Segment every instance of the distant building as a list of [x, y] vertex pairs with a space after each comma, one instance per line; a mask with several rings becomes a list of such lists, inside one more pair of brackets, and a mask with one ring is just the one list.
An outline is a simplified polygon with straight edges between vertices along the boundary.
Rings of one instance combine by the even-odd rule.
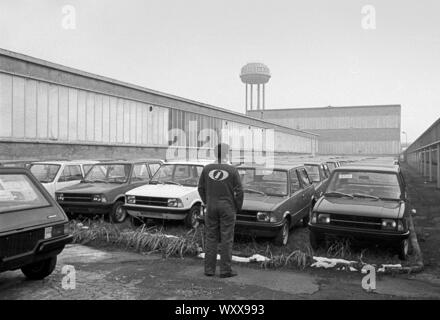
[[369, 106], [331, 107], [252, 110], [248, 110], [247, 114], [253, 117], [292, 128], [319, 134], [318, 154], [371, 155], [395, 155], [401, 152], [401, 105], [376, 105]]

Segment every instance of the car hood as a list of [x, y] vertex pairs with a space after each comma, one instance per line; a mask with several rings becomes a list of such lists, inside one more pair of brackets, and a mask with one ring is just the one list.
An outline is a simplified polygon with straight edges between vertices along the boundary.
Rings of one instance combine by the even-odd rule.
[[183, 186], [167, 184], [149, 184], [133, 189], [126, 193], [126, 195], [143, 196], [153, 197], [168, 198], [180, 198], [189, 194], [193, 192], [197, 191], [197, 187]]
[[325, 213], [328, 213], [365, 216], [384, 218], [399, 218], [401, 212], [403, 213], [402, 207], [403, 203], [396, 201], [376, 200], [356, 198], [352, 199], [348, 198], [343, 198], [323, 197], [315, 207], [314, 211]]
[[59, 193], [83, 193], [90, 194], [88, 193], [98, 194], [105, 193], [109, 191], [114, 190], [126, 184], [106, 183], [80, 183], [73, 186], [63, 188], [57, 191]]
[[286, 197], [269, 196], [265, 196], [257, 194], [251, 194], [245, 193], [244, 198], [242, 210], [255, 211], [272, 211], [276, 209], [283, 201], [285, 201]]

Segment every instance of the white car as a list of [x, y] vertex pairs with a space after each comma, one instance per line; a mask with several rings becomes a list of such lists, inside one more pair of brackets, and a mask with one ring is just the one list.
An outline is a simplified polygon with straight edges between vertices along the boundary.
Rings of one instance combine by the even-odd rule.
[[31, 164], [29, 169], [32, 173], [43, 185], [50, 194], [55, 198], [55, 192], [63, 188], [71, 186], [80, 183], [86, 174], [94, 164], [99, 163], [96, 161], [80, 160], [82, 161], [55, 161], [35, 162]]
[[132, 220], [135, 225], [139, 224], [144, 218], [162, 219], [169, 220], [183, 220], [187, 227], [195, 227], [198, 223], [197, 218], [200, 214], [202, 202], [197, 189], [199, 178], [204, 166], [213, 161], [197, 161], [185, 162], [165, 162], [158, 170], [152, 178], [149, 184], [130, 190], [125, 195], [125, 207], [128, 214], [132, 216]]

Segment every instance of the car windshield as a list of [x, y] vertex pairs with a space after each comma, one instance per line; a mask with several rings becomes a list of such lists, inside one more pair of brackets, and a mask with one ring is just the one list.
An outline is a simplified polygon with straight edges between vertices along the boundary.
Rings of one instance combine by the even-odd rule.
[[401, 190], [397, 175], [393, 173], [361, 171], [347, 171], [343, 171], [337, 172], [333, 175], [326, 191], [327, 194], [341, 195], [344, 194], [357, 197], [390, 199], [400, 199], [401, 195]]
[[244, 191], [248, 193], [261, 193], [262, 195], [281, 196], [286, 196], [288, 183], [287, 182], [287, 171], [281, 170], [262, 169], [252, 168], [244, 168], [238, 170], [241, 178]]
[[320, 182], [319, 166], [317, 165], [305, 165], [305, 167], [310, 178], [313, 182]]
[[96, 164], [89, 170], [83, 182], [91, 182], [112, 183], [123, 183], [127, 182], [130, 173], [131, 165], [127, 164]]
[[35, 177], [42, 183], [49, 183], [53, 182], [61, 166], [60, 165], [52, 164], [32, 164], [30, 168], [30, 170]]
[[186, 186], [197, 187], [200, 175], [204, 167], [200, 165], [178, 164], [164, 164], [158, 169], [152, 178], [151, 182], [152, 184], [157, 183], [172, 184]]
[[44, 197], [37, 188], [27, 176], [22, 174], [0, 174], [0, 213], [17, 210], [22, 210], [50, 205]]

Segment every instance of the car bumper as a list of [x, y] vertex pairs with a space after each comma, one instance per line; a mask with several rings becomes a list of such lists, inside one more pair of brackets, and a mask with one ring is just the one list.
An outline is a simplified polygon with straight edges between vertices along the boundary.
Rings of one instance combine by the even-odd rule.
[[77, 203], [79, 202], [58, 202], [65, 212], [69, 212], [81, 214], [104, 214], [109, 213], [113, 205], [112, 203], [106, 203], [106, 204], [91, 202]]
[[395, 232], [376, 230], [371, 230], [351, 228], [347, 228], [331, 226], [313, 224], [309, 223], [309, 228], [311, 232], [318, 233], [322, 235], [337, 236], [352, 238], [359, 240], [383, 241], [386, 242], [395, 242], [407, 239], [409, 236], [410, 231], [402, 232]]
[[161, 208], [155, 208], [136, 206], [124, 205], [124, 207], [127, 211], [128, 214], [134, 217], [143, 218], [161, 219], [170, 220], [181, 220], [185, 219], [185, 218], [188, 213], [190, 209], [188, 208], [177, 208], [171, 209], [167, 207]]
[[14, 256], [10, 257], [0, 257], [0, 272], [18, 269], [22, 267], [45, 259], [51, 257], [58, 255], [64, 249], [65, 245], [72, 242], [73, 236], [71, 235], [64, 235], [59, 237], [51, 239], [45, 240], [40, 240], [35, 247], [33, 251], [28, 252]]
[[[236, 220], [234, 231], [237, 234], [249, 235], [257, 237], [275, 237], [279, 233], [283, 226], [283, 221], [277, 222], [264, 222], [244, 221]], [[204, 223], [204, 218], [199, 216], [198, 220], [200, 223]]]

